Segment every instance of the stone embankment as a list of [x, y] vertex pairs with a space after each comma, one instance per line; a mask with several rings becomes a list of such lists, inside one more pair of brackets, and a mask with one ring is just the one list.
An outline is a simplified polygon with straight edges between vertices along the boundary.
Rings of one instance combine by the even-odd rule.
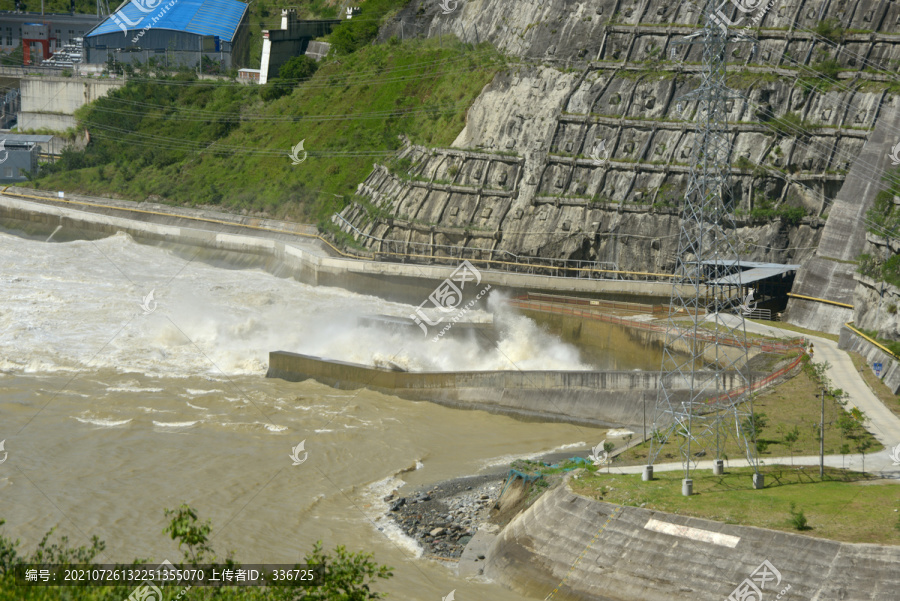
[[544, 494], [532, 505], [516, 517], [499, 534], [488, 554], [483, 574], [528, 597], [543, 598], [557, 587], [564, 598], [588, 601], [722, 601], [766, 561], [780, 573], [780, 579], [764, 587], [764, 599], [773, 599], [788, 586], [791, 598], [815, 601], [895, 601], [900, 587], [900, 547], [844, 543], [758, 528], [730, 525], [634, 507], [625, 507], [594, 501], [575, 494], [564, 484]]
[[416, 540], [423, 548], [426, 556], [439, 559], [458, 560], [466, 546], [479, 529], [489, 523], [489, 513], [499, 497], [503, 480], [501, 476], [489, 475], [452, 480], [441, 483], [427, 490], [416, 492], [408, 496], [401, 496], [397, 490], [383, 499], [390, 504], [389, 513], [407, 535]]

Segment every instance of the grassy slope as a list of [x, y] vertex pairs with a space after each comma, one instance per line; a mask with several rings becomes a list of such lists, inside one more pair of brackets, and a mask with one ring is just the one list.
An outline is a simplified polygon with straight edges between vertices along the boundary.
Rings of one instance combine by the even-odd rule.
[[[819, 455], [818, 431], [821, 413], [821, 401], [815, 397], [819, 390], [819, 386], [806, 370], [802, 370], [798, 375], [775, 387], [753, 396], [753, 412], [766, 414], [768, 421], [759, 438], [769, 444], [767, 450], [759, 456], [764, 462], [767, 457], [791, 457], [791, 447], [784, 441], [785, 434], [796, 425], [799, 429], [799, 438], [793, 446], [793, 456]], [[851, 452], [856, 453], [853, 441], [842, 440], [840, 431], [835, 423], [838, 417], [845, 412], [844, 408], [831, 398], [826, 397], [825, 412], [825, 455], [839, 455], [842, 443], [850, 444]], [[629, 450], [616, 457], [616, 465], [642, 465], [647, 461], [649, 442]], [[680, 461], [679, 446], [682, 438], [672, 437], [660, 451], [658, 462]], [[734, 459], [745, 457], [731, 436], [725, 443], [725, 456]], [[863, 436], [874, 444], [866, 453], [875, 453], [883, 448], [867, 431]]]
[[724, 476], [713, 476], [710, 470], [692, 472], [695, 496], [687, 497], [681, 495], [681, 471], [657, 473], [653, 482], [642, 482], [640, 475], [608, 475], [602, 470], [570, 482], [573, 490], [582, 495], [612, 503], [639, 506], [730, 523], [796, 532], [789, 522], [791, 502], [804, 512], [812, 529], [802, 534], [842, 541], [900, 545], [900, 530], [897, 510], [900, 506], [900, 485], [880, 482], [875, 476], [826, 468], [826, 482], [819, 481], [818, 468], [798, 468], [771, 466], [759, 470], [766, 475], [766, 487], [760, 491], [752, 489], [751, 468], [728, 470]]
[[[449, 146], [464, 125], [466, 109], [502, 65], [502, 58], [485, 43], [477, 49], [446, 40], [440, 49], [438, 40], [413, 40], [394, 45], [366, 46], [351, 55], [325, 62], [313, 78], [299, 86], [291, 95], [266, 103], [257, 96], [258, 87], [222, 83], [182, 86], [164, 85], [157, 81], [133, 82], [111, 95], [114, 100], [153, 103], [153, 109], [102, 99], [83, 109], [79, 116], [97, 136], [85, 153], [73, 153], [57, 167], [66, 171], [51, 173], [37, 180], [38, 187], [143, 200], [154, 194], [176, 204], [219, 205], [232, 209], [265, 210], [272, 214], [315, 220], [334, 207], [335, 195], [351, 195], [377, 162], [386, 162], [387, 157], [316, 157], [317, 152], [370, 150], [392, 151], [400, 147], [399, 133], [406, 134], [412, 141], [437, 146]], [[246, 115], [241, 124], [175, 120], [186, 108]], [[246, 151], [224, 154], [180, 150], [180, 143], [236, 147]], [[293, 167], [287, 152], [302, 139], [310, 158]], [[362, 113], [407, 110], [420, 112], [396, 117], [363, 118]], [[113, 127], [159, 138], [151, 139], [102, 131], [101, 127]], [[248, 115], [296, 118], [293, 122], [253, 120]], [[340, 115], [351, 115], [347, 120], [331, 120]]]

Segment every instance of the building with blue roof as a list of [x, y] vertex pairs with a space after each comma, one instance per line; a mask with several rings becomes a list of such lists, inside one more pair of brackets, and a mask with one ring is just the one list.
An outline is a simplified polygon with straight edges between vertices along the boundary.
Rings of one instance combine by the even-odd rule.
[[224, 68], [245, 66], [249, 57], [248, 5], [238, 0], [130, 0], [84, 36], [85, 62], [97, 64], [111, 61], [147, 63], [152, 57], [162, 64], [195, 66], [205, 57], [209, 60], [221, 63]]

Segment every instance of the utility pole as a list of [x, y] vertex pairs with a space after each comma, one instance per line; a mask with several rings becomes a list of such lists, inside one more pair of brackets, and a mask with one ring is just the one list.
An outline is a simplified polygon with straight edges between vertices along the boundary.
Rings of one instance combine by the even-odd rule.
[[820, 479], [824, 480], [824, 404], [826, 391], [823, 387], [822, 393], [821, 404], [820, 438]]
[[821, 394], [815, 396], [821, 396], [821, 407], [820, 430], [820, 479], [824, 481], [824, 428], [825, 422], [824, 418], [825, 414], [825, 399], [826, 395], [830, 396], [834, 399], [834, 395], [828, 392], [826, 388], [823, 387]]

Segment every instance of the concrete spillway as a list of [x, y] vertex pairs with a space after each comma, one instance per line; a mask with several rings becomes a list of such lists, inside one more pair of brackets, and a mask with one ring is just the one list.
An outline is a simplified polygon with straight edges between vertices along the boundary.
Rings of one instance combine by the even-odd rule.
[[[882, 178], [891, 164], [890, 155], [892, 146], [896, 143], [896, 132], [900, 130], [900, 111], [892, 108], [884, 112], [858, 158], [854, 163], [830, 211], [816, 254], [799, 271], [792, 293], [850, 305], [854, 305], [856, 259], [864, 250], [866, 239], [866, 227], [863, 221], [867, 212], [873, 205], [878, 192], [883, 189]], [[853, 319], [853, 309], [796, 297], [789, 300], [785, 318], [791, 323], [815, 330], [838, 333], [843, 324]]]
[[[392, 369], [367, 366], [280, 351], [270, 353], [268, 376], [297, 382], [311, 379], [342, 389], [366, 388], [412, 400], [426, 400], [457, 408], [481, 410], [513, 416], [522, 419], [565, 422], [588, 426], [641, 428], [653, 418], [656, 391], [659, 386], [659, 374], [655, 372], [633, 371], [525, 371], [521, 370], [446, 372], [400, 372]], [[733, 375], [725, 375], [722, 385], [730, 391], [743, 380]], [[689, 388], [686, 380], [675, 384], [674, 388]]]

